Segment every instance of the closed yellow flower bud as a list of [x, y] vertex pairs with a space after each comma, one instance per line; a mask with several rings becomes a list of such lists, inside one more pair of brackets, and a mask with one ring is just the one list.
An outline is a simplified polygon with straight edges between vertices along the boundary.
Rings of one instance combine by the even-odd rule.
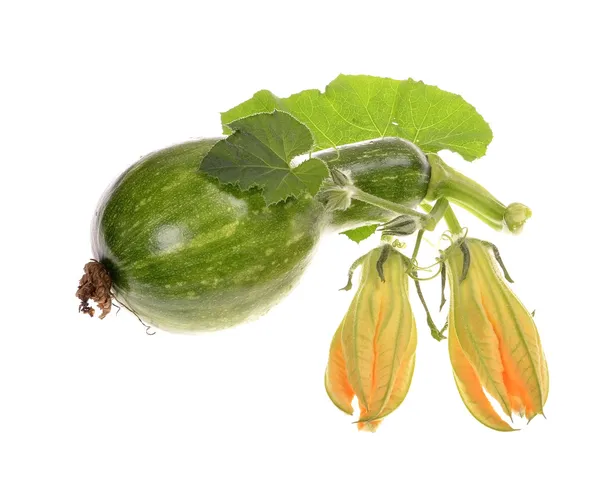
[[464, 403], [475, 418], [488, 427], [502, 431], [514, 430], [493, 407], [487, 395], [495, 399], [506, 415], [512, 418], [513, 412], [530, 420], [537, 415], [542, 413], [548, 394], [548, 370], [539, 335], [531, 314], [509, 288], [503, 276], [492, 245], [476, 239], [466, 239], [461, 246], [455, 245], [448, 250], [446, 257], [449, 273], [451, 297], [448, 334], [449, 352], [457, 386]]
[[368, 252], [363, 261], [360, 284], [349, 308], [331, 343], [330, 354], [325, 376], [325, 384], [328, 395], [337, 407], [348, 414], [353, 414], [352, 400], [357, 397], [360, 410], [358, 429], [374, 431], [383, 418], [396, 409], [403, 401], [408, 391], [414, 369], [417, 337], [415, 321], [408, 299], [408, 259], [388, 245]]

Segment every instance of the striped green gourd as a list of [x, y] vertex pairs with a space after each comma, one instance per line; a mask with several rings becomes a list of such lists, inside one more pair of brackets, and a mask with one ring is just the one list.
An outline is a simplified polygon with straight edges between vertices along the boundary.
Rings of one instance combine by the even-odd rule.
[[[340, 231], [395, 215], [356, 201], [344, 212], [327, 213], [319, 200], [308, 196], [292, 199], [267, 207], [259, 191], [241, 191], [234, 185], [224, 185], [198, 171], [201, 160], [219, 138], [213, 138], [184, 143], [148, 155], [128, 169], [106, 193], [97, 210], [93, 227], [93, 256], [106, 267], [111, 278], [114, 297], [148, 323], [166, 330], [185, 332], [222, 329], [262, 315], [289, 293], [307, 267], [321, 235], [326, 231]], [[365, 191], [406, 206], [416, 206], [426, 197], [430, 175], [430, 166], [424, 154], [410, 142], [397, 138], [384, 138], [319, 152], [315, 155], [337, 168], [350, 172], [356, 185]]]

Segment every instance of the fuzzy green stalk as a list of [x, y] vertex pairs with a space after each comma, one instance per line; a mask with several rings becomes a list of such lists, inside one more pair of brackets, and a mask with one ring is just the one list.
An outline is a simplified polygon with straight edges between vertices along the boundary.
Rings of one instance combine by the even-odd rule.
[[436, 154], [427, 154], [428, 159], [431, 166], [431, 177], [427, 193], [426, 200], [431, 201], [441, 198], [445, 198], [465, 209], [494, 229], [502, 230], [505, 224], [511, 232], [518, 232], [526, 221], [531, 215], [531, 210], [522, 204], [512, 203], [507, 207], [484, 188], [473, 180], [458, 172], [449, 166]]

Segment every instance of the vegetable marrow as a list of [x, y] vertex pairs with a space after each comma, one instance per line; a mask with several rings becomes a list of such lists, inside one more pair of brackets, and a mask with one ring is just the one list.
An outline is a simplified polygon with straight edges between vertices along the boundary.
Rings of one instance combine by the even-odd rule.
[[[307, 194], [268, 206], [257, 188], [241, 191], [237, 186], [224, 184], [198, 170], [200, 162], [220, 138], [212, 138], [181, 144], [146, 156], [126, 171], [107, 192], [99, 205], [93, 227], [93, 255], [110, 275], [113, 297], [147, 323], [165, 330], [187, 332], [223, 329], [262, 315], [289, 293], [307, 267], [321, 235], [326, 231], [339, 231], [391, 218], [396, 214], [364, 203], [355, 202], [345, 211], [328, 212], [320, 198]], [[427, 193], [431, 169], [426, 157], [415, 145], [399, 138], [383, 138], [318, 152], [313, 155], [329, 165], [349, 174], [357, 186], [382, 198], [408, 206], [418, 205]]]

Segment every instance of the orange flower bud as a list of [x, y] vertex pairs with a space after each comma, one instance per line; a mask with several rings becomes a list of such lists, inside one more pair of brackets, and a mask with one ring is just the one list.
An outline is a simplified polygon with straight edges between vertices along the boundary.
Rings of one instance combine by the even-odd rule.
[[363, 260], [360, 283], [348, 311], [333, 338], [325, 378], [325, 384], [328, 395], [337, 407], [348, 414], [353, 414], [352, 400], [357, 397], [360, 410], [358, 425], [359, 430], [375, 430], [383, 418], [396, 409], [403, 401], [408, 391], [414, 370], [417, 335], [415, 321], [408, 299], [407, 258], [389, 246], [373, 249]]
[[499, 257], [491, 244], [475, 239], [466, 239], [461, 246], [455, 245], [448, 250], [446, 258], [449, 271], [451, 298], [448, 334], [449, 352], [457, 386], [464, 403], [475, 418], [488, 427], [502, 431], [514, 430], [493, 407], [487, 395], [498, 401], [503, 412], [511, 418], [514, 412], [530, 420], [538, 414], [542, 414], [548, 393], [548, 369], [538, 333], [531, 314], [508, 287], [500, 268]]

